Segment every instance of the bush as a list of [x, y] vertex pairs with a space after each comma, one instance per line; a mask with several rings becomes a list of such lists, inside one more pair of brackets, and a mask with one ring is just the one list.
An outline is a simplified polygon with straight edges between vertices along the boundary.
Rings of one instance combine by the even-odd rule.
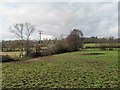
[[42, 50], [38, 52], [33, 52], [29, 53], [29, 56], [32, 57], [38, 57], [47, 56], [53, 54], [48, 50]]
[[109, 50], [113, 50], [113, 48], [109, 48]]
[[80, 49], [78, 48], [83, 48], [84, 39], [83, 36], [83, 32], [82, 34], [81, 30], [77, 29], [73, 29], [73, 31], [71, 31], [71, 33], [67, 36], [66, 40], [67, 38], [67, 40], [69, 51], [78, 51]]
[[0, 58], [0, 62], [8, 62], [19, 61], [17, 60], [16, 60], [7, 55], [3, 56], [0, 56], [2, 59], [2, 61]]
[[55, 44], [51, 44], [53, 45], [49, 45], [47, 49], [49, 53], [49, 55], [55, 54], [54, 50], [55, 52]]
[[37, 57], [41, 56], [40, 52], [31, 52], [31, 54], [30, 52], [28, 56], [31, 57]]
[[68, 52], [69, 51], [68, 48], [66, 40], [61, 40], [57, 41], [58, 42], [54, 45], [53, 50], [54, 54], [58, 54]]
[[105, 45], [101, 45], [100, 48], [102, 50], [107, 50], [107, 46]]
[[31, 57], [39, 57], [46, 56], [54, 54], [58, 54], [68, 52], [69, 51], [68, 48], [66, 40], [58, 40], [56, 43], [49, 46], [48, 47], [47, 49], [43, 50], [42, 49], [38, 51], [34, 52], [32, 52], [28, 55]]
[[113, 50], [113, 48], [118, 48], [118, 46], [112, 45], [101, 45], [98, 47], [102, 50]]

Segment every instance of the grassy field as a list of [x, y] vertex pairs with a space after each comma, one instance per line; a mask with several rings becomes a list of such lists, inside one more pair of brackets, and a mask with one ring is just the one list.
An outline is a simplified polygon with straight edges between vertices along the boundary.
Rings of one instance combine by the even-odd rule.
[[89, 47], [100, 46], [100, 44], [98, 42], [97, 44], [93, 43], [88, 43], [90, 44], [84, 44], [84, 47]]
[[[94, 47], [102, 45], [107, 45], [105, 43], [101, 44], [97, 43], [87, 43], [89, 44], [84, 44], [84, 46], [85, 48], [90, 47]], [[110, 46], [120, 46], [120, 43], [114, 43], [112, 44], [107, 44]]]
[[3, 63], [2, 71], [3, 73], [2, 75], [3, 83], [2, 87], [11, 88], [34, 88], [32, 87], [39, 88], [43, 87], [54, 88], [58, 87], [61, 88], [101, 88], [99, 87], [108, 88], [114, 88], [118, 87], [118, 52], [116, 51], [107, 51], [91, 50], [88, 50], [84, 51], [76, 52], [61, 54], [50, 56], [40, 58], [36, 58], [32, 60], [23, 61], [19, 62]]
[[[19, 57], [21, 52], [19, 51], [15, 51], [17, 52], [1, 52], [0, 54], [3, 55], [8, 55], [12, 57]], [[25, 53], [25, 52], [24, 51], [24, 53]]]

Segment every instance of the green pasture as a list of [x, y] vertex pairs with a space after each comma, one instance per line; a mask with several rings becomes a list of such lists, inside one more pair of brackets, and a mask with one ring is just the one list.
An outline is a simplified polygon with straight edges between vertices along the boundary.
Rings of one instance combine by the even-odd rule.
[[99, 46], [101, 44], [97, 43], [87, 43], [89, 44], [84, 44], [84, 47], [90, 47]]
[[114, 43], [110, 44], [102, 43], [103, 44], [97, 43], [87, 43], [89, 44], [84, 44], [84, 48], [88, 48], [92, 47], [90, 48], [98, 47], [102, 45], [111, 46], [120, 46], [120, 43]]
[[118, 86], [118, 51], [109, 51], [91, 50], [87, 50], [83, 51], [75, 52], [60, 54], [37, 58], [31, 60], [14, 62], [7, 63], [3, 63], [2, 66], [2, 88], [45, 88], [43, 87], [52, 88], [117, 88]]
[[[89, 44], [84, 44], [84, 46], [100, 46], [100, 44], [98, 43], [87, 43]], [[114, 46], [119, 45], [120, 45], [120, 43], [116, 43], [112, 44], [108, 44], [111, 45], [116, 45]], [[106, 43], [101, 44], [104, 45]]]
[[17, 52], [3, 52], [0, 54], [4, 55], [8, 55], [12, 57], [18, 57], [19, 56], [21, 52], [19, 51], [15, 51]]

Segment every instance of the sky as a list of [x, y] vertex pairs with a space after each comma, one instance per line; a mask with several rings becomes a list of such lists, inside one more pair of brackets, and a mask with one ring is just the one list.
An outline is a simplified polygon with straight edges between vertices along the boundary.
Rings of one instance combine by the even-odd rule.
[[31, 37], [32, 41], [34, 39], [39, 39], [38, 29], [43, 31], [42, 38], [42, 39], [45, 38], [51, 39], [63, 37], [68, 35], [72, 30], [76, 28], [81, 30], [83, 33], [85, 37], [95, 36], [100, 37], [108, 37], [112, 36], [114, 37], [118, 37], [118, 3], [116, 2], [3, 2], [1, 3], [0, 4], [0, 40], [9, 40], [20, 39], [13, 34], [12, 34], [8, 28], [10, 27], [8, 26], [12, 26], [17, 23], [24, 23], [28, 22], [34, 25], [36, 25], [36, 30]]

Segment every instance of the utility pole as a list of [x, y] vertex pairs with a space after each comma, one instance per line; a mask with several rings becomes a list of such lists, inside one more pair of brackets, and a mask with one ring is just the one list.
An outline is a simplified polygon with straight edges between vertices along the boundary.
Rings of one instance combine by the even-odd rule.
[[40, 37], [39, 45], [40, 43], [41, 45], [41, 36], [43, 33], [43, 31], [38, 30]]

